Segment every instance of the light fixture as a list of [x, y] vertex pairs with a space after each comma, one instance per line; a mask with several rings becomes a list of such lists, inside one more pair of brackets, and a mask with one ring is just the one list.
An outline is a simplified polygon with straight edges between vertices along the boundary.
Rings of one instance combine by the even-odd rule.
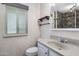
[[72, 12], [75, 8], [75, 5], [77, 4], [73, 4], [69, 5], [63, 8], [63, 10]]
[[68, 6], [64, 8], [67, 10], [68, 10], [72, 8], [74, 6], [72, 5], [68, 5]]

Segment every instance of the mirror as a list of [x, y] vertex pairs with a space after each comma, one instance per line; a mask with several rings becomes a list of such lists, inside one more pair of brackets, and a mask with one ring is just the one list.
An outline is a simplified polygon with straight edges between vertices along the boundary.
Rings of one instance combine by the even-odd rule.
[[52, 20], [54, 20], [52, 22], [53, 28], [79, 28], [79, 4], [75, 3], [53, 3], [55, 4], [51, 4], [51, 11], [50, 15]]

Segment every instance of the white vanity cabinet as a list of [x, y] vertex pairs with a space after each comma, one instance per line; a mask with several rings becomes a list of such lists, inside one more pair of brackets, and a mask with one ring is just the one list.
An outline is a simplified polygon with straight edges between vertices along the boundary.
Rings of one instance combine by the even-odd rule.
[[38, 42], [38, 56], [48, 56], [48, 48], [42, 44]]
[[50, 49], [49, 50], [49, 56], [61, 56], [61, 55], [54, 51]]
[[47, 47], [39, 42], [38, 43], [38, 56], [61, 56], [61, 55], [48, 47]]

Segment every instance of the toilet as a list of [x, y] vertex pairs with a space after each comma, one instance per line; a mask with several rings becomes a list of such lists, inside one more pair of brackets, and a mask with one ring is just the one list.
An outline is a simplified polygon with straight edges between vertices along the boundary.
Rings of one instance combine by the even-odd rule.
[[32, 48], [29, 48], [25, 51], [25, 55], [28, 56], [37, 56], [38, 54], [38, 48], [36, 47], [30, 47]]

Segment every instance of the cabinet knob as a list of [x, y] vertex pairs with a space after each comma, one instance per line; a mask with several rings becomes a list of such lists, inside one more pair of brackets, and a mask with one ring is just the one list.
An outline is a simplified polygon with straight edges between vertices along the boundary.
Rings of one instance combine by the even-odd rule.
[[47, 52], [44, 53], [47, 54]]

